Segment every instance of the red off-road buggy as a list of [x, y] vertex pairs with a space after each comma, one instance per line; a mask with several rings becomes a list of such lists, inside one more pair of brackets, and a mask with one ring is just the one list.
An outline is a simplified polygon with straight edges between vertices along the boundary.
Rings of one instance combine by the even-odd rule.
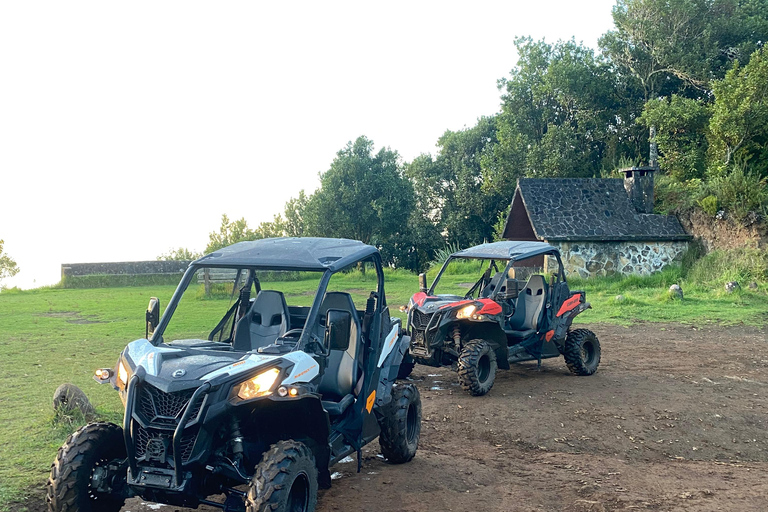
[[[574, 317], [592, 306], [585, 300], [585, 292], [569, 290], [559, 250], [543, 242], [504, 241], [479, 245], [452, 254], [443, 265], [431, 286], [427, 289], [425, 273], [420, 275], [420, 291], [412, 297], [408, 306], [407, 326], [411, 336], [410, 355], [412, 362], [432, 366], [456, 366], [461, 386], [473, 395], [484, 395], [493, 385], [497, 368], [508, 369], [510, 363], [532, 360], [563, 356], [571, 372], [578, 375], [592, 375], [600, 363], [601, 348], [597, 336], [588, 329], [569, 330]], [[449, 284], [441, 285], [441, 280], [449, 266], [462, 259], [481, 260], [481, 268], [486, 267], [479, 279], [464, 295], [437, 293], [450, 288]], [[537, 270], [555, 267], [548, 281]], [[401, 376], [409, 373], [408, 360], [401, 367]]]

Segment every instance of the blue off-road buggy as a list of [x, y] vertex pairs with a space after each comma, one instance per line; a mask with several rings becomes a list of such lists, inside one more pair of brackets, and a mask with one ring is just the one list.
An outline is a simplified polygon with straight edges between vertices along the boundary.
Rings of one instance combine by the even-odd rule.
[[[118, 512], [128, 497], [139, 496], [147, 501], [190, 507], [206, 504], [228, 511], [310, 511], [315, 509], [318, 487], [331, 486], [329, 466], [356, 452], [360, 469], [362, 447], [379, 436], [382, 455], [392, 463], [404, 463], [414, 458], [420, 436], [421, 402], [416, 386], [394, 382], [410, 342], [398, 319], [391, 318], [386, 302], [381, 260], [378, 249], [350, 239], [284, 238], [239, 243], [205, 256], [191, 264], [161, 318], [157, 299], [149, 301], [146, 338], [129, 343], [113, 368], [97, 370], [96, 381], [113, 385], [126, 407], [122, 425], [94, 422], [73, 433], [58, 451], [46, 489], [50, 512]], [[338, 289], [338, 273], [367, 266], [372, 290], [355, 304], [352, 295]], [[293, 300], [311, 305], [289, 305], [282, 291], [262, 289], [262, 282], [291, 291]], [[228, 306], [215, 317], [205, 313], [223, 303]], [[231, 293], [230, 301], [207, 298], [202, 290], [212, 296]], [[231, 292], [224, 291], [221, 280], [230, 280]], [[226, 496], [222, 503], [208, 498], [217, 494]], [[314, 277], [314, 290], [305, 286]]]

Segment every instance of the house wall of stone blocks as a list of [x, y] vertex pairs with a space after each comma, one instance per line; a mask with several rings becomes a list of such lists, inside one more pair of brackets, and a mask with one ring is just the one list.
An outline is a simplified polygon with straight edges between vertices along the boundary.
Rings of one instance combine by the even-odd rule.
[[[568, 276], [578, 276], [583, 278], [599, 276], [628, 275], [632, 274], [647, 275], [660, 270], [670, 263], [679, 262], [688, 247], [688, 241], [571, 241], [567, 242], [547, 241], [559, 250]], [[546, 263], [547, 272], [554, 272], [558, 265], [553, 257], [549, 257]]]

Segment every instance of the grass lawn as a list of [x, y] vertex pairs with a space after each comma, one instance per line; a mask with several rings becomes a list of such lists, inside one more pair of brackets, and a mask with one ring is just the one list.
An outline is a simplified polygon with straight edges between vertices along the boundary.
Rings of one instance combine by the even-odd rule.
[[[122, 415], [121, 402], [111, 387], [97, 385], [92, 379], [94, 368], [114, 366], [118, 355], [127, 343], [144, 335], [144, 311], [150, 296], [159, 296], [162, 306], [167, 304], [174, 290], [171, 286], [86, 289], [45, 289], [0, 293], [0, 510], [7, 509], [6, 504], [22, 499], [29, 488], [41, 486], [47, 477], [51, 461], [66, 435], [80, 425], [54, 418], [51, 401], [55, 389], [62, 383], [70, 382], [84, 389], [103, 419], [120, 422]], [[639, 321], [743, 323], [760, 326], [768, 323], [768, 298], [763, 287], [758, 291], [745, 290], [729, 295], [722, 290], [684, 284], [685, 299], [681, 301], [667, 298], [668, 284], [664, 278], [608, 279], [574, 282], [572, 288], [585, 289], [594, 308], [577, 319], [582, 323], [605, 322], [627, 324]], [[202, 299], [192, 297], [183, 303], [188, 323], [174, 324], [181, 332], [215, 324], [229, 305], [229, 299]], [[417, 288], [417, 277], [409, 273], [394, 271], [387, 274], [386, 290], [391, 314], [404, 317], [398, 310]], [[290, 305], [310, 305], [317, 280], [306, 280], [262, 284], [263, 288], [283, 290]], [[375, 284], [374, 273], [339, 275], [339, 287], [348, 290], [362, 305]], [[445, 284], [458, 290], [467, 287], [476, 280], [478, 274], [453, 274], [444, 276]], [[624, 296], [623, 302], [615, 299], [619, 293]]]

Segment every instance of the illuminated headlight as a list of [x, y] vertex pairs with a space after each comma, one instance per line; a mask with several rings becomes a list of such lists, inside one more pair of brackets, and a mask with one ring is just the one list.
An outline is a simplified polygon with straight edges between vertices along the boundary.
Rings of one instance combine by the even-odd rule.
[[122, 359], [118, 363], [117, 375], [118, 379], [118, 384], [124, 389], [127, 385], [129, 375], [128, 371]]
[[252, 378], [239, 384], [236, 388], [238, 397], [242, 400], [247, 400], [261, 396], [269, 395], [276, 380], [280, 372], [279, 368], [273, 368], [259, 374]]
[[458, 310], [456, 314], [456, 318], [459, 319], [470, 318], [475, 311], [477, 306], [473, 305], [468, 305]]

